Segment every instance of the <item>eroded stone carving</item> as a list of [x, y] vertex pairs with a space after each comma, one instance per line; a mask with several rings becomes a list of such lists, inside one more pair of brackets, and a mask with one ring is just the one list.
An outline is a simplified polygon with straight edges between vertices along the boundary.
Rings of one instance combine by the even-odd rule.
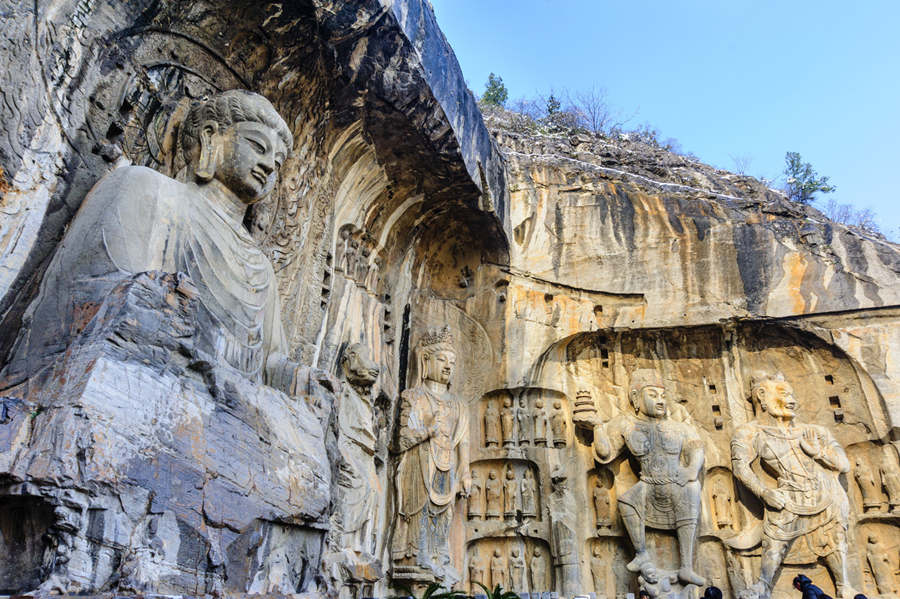
[[529, 565], [531, 580], [531, 588], [532, 592], [543, 592], [550, 589], [549, 582], [547, 578], [547, 567], [546, 560], [540, 547], [535, 547]]
[[511, 466], [507, 466], [504, 485], [504, 517], [508, 519], [512, 519], [516, 517], [517, 513], [522, 511], [522, 504], [521, 497], [519, 493], [519, 484], [515, 472]]
[[488, 479], [485, 485], [486, 501], [486, 510], [485, 514], [487, 519], [499, 519], [503, 512], [502, 506], [503, 498], [503, 484], [498, 478], [496, 470], [491, 470], [488, 475]]
[[863, 510], [867, 512], [876, 510], [881, 507], [881, 481], [876, 479], [876, 475], [866, 458], [859, 456], [855, 461], [854, 475], [861, 493], [863, 504]]
[[512, 398], [508, 396], [503, 399], [503, 406], [501, 416], [501, 421], [502, 445], [505, 447], [511, 447], [516, 445], [515, 422], [515, 416]]
[[521, 488], [521, 501], [522, 503], [521, 510], [524, 517], [535, 517], [537, 514], [537, 499], [536, 482], [533, 474], [530, 468], [526, 468]]
[[[746, 598], [765, 598], [771, 595], [775, 577], [789, 549], [798, 540], [806, 543], [810, 551], [822, 558], [834, 578], [839, 596], [853, 595], [847, 583], [846, 540], [849, 500], [838, 479], [838, 474], [849, 472], [850, 464], [844, 450], [824, 427], [795, 422], [796, 402], [791, 385], [780, 375], [754, 374], [750, 393], [757, 410], [756, 420], [738, 427], [731, 441], [733, 475], [764, 503], [765, 511], [762, 527], [762, 561], [758, 580], [740, 595]], [[757, 459], [778, 476], [776, 487], [766, 486], [750, 465]]]
[[468, 440], [468, 413], [465, 404], [451, 393], [450, 386], [456, 360], [456, 355], [449, 327], [424, 334], [418, 344], [417, 353], [420, 381], [415, 387], [403, 392], [400, 402], [397, 447], [400, 454], [395, 483], [397, 502], [397, 517], [392, 546], [393, 576], [395, 580], [428, 581], [442, 581], [448, 588], [460, 578], [451, 564], [449, 541], [454, 499], [459, 494], [468, 495], [471, 487]]
[[866, 549], [866, 560], [878, 591], [878, 593], [885, 595], [897, 593], [898, 589], [895, 584], [896, 556], [896, 552], [892, 554], [877, 535], [869, 535], [867, 540]]
[[595, 481], [593, 487], [592, 496], [595, 514], [595, 522], [598, 529], [611, 526], [611, 503], [609, 491], [599, 476]]
[[336, 407], [338, 460], [333, 501], [335, 506], [330, 522], [329, 545], [331, 552], [324, 558], [324, 565], [337, 586], [348, 583], [375, 582], [382, 577], [381, 562], [374, 557], [378, 554], [376, 540], [382, 533], [377, 517], [377, 500], [385, 494], [376, 472], [375, 460], [377, 436], [374, 427], [375, 416], [371, 389], [379, 374], [379, 368], [372, 360], [365, 345], [355, 343], [347, 346], [341, 355], [340, 364], [343, 377], [346, 382]]
[[567, 432], [568, 428], [565, 411], [562, 408], [562, 402], [556, 399], [553, 403], [553, 409], [550, 421], [553, 439], [553, 446], [558, 447], [564, 447], [566, 444]]
[[503, 587], [507, 587], [506, 572], [506, 565], [499, 548], [495, 548], [490, 561], [491, 583], [491, 588], [499, 585]]
[[884, 454], [880, 469], [881, 479], [883, 486], [888, 496], [889, 508], [891, 512], [896, 512], [900, 511], [900, 467], [897, 462], [896, 453], [892, 446], [885, 446], [884, 450]]
[[498, 447], [500, 438], [500, 414], [494, 401], [489, 401], [485, 409], [484, 424], [485, 447]]
[[516, 412], [516, 417], [518, 429], [519, 446], [529, 446], [531, 443], [531, 419], [527, 405], [527, 400], [524, 396], [519, 399], [519, 403]]
[[478, 475], [478, 471], [471, 471], [471, 490], [467, 502], [467, 515], [468, 519], [483, 519], [485, 516], [485, 504], [484, 487]]
[[654, 370], [637, 370], [632, 375], [630, 395], [635, 414], [619, 414], [607, 422], [594, 427], [593, 447], [595, 459], [602, 464], [611, 462], [626, 448], [640, 463], [640, 480], [630, 489], [618, 497], [619, 512], [637, 555], [627, 566], [630, 571], [639, 572], [651, 585], [661, 578], [654, 559], [647, 549], [645, 526], [677, 531], [680, 553], [680, 566], [676, 577], [686, 584], [703, 585], [704, 579], [693, 570], [695, 533], [700, 513], [701, 489], [699, 477], [704, 461], [702, 442], [693, 425], [670, 418], [664, 385]]
[[485, 569], [481, 561], [477, 546], [470, 553], [469, 564], [470, 594], [474, 595], [483, 592], [477, 584], [481, 584], [487, 586], [487, 582], [484, 578], [485, 574]]
[[548, 441], [547, 438], [549, 424], [547, 415], [544, 409], [544, 404], [543, 400], [539, 399], [535, 401], [535, 408], [533, 413], [534, 431], [534, 439], [535, 445], [542, 446], [546, 446]]
[[730, 528], [732, 520], [732, 498], [728, 489], [726, 489], [723, 483], [719, 482], [713, 488], [711, 497], [715, 524], [718, 529]]
[[527, 588], [526, 575], [526, 566], [524, 556], [521, 555], [521, 550], [517, 547], [513, 547], [510, 551], [509, 561], [510, 577], [510, 589], [518, 591], [522, 591]]

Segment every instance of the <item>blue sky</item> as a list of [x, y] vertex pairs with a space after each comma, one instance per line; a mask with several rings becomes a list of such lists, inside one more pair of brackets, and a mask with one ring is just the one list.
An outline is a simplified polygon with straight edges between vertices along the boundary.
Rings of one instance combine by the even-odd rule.
[[849, 2], [782, 0], [680, 0], [667, 2], [644, 0], [432, 0], [438, 22], [451, 44], [472, 90], [480, 95], [490, 71], [502, 76], [512, 100], [567, 89], [606, 88], [610, 104], [626, 115], [636, 114], [628, 126], [651, 125], [705, 162], [734, 171], [733, 156], [749, 156], [748, 174], [776, 178], [783, 169], [785, 151], [797, 151], [838, 189], [827, 197], [877, 212], [879, 225], [896, 241], [900, 236], [900, 185], [896, 184], [900, 138], [900, 1], [890, 0]]

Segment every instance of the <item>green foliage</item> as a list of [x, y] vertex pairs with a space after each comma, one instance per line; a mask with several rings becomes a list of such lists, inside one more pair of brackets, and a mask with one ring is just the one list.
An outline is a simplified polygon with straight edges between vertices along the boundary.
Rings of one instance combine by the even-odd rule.
[[485, 87], [485, 91], [480, 100], [485, 104], [500, 106], [504, 105], [508, 97], [508, 92], [503, 82], [502, 77], [498, 76], [493, 73], [490, 73]]
[[518, 599], [519, 597], [517, 593], [510, 591], [504, 591], [499, 583], [493, 590], [488, 589], [486, 586], [479, 582], [475, 581], [475, 583], [483, 589], [488, 599]]
[[437, 592], [442, 588], [439, 583], [433, 582], [425, 590], [421, 597], [416, 597], [408, 587], [404, 586], [399, 586], [395, 588], [406, 594], [399, 596], [392, 597], [388, 599], [463, 599], [468, 596], [464, 592], [456, 590], [451, 590], [443, 592]]
[[785, 156], [785, 165], [784, 174], [786, 178], [785, 191], [790, 199], [804, 204], [808, 204], [815, 200], [816, 192], [832, 193], [837, 188], [828, 184], [829, 176], [820, 177], [810, 163], [803, 162], [799, 152], [787, 152]]
[[559, 112], [561, 108], [561, 103], [559, 99], [555, 97], [555, 95], [551, 93], [546, 102], [546, 110], [548, 115], [553, 115]]

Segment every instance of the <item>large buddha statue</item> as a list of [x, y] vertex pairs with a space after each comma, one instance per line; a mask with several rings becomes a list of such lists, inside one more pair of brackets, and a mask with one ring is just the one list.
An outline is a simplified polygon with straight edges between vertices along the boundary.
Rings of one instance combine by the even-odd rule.
[[198, 290], [199, 309], [194, 346], [214, 363], [227, 363], [255, 382], [264, 382], [291, 394], [297, 365], [287, 359], [276, 283], [272, 265], [242, 224], [249, 206], [266, 198], [275, 186], [278, 171], [292, 147], [292, 135], [284, 121], [265, 98], [249, 91], [232, 90], [193, 103], [180, 130], [180, 146], [187, 165], [175, 180], [146, 167], [127, 166], [116, 169], [100, 180], [86, 197], [46, 272], [38, 297], [29, 308], [6, 375], [6, 384], [14, 384], [46, 367], [78, 335], [103, 299], [121, 282], [147, 270], [187, 274]]

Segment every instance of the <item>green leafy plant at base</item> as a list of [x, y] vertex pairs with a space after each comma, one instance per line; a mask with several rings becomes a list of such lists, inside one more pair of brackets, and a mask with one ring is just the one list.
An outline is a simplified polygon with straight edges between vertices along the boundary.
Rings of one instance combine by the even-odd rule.
[[396, 589], [406, 594], [387, 598], [390, 599], [463, 599], [469, 596], [465, 593], [457, 590], [452, 590], [441, 592], [437, 592], [442, 588], [439, 583], [433, 582], [426, 589], [420, 597], [416, 597], [412, 591], [407, 586], [395, 586]]
[[504, 591], [501, 586], [502, 585], [497, 584], [492, 591], [487, 587], [481, 583], [476, 581], [475, 583], [484, 590], [487, 597], [487, 599], [519, 599], [519, 595], [512, 591]]

